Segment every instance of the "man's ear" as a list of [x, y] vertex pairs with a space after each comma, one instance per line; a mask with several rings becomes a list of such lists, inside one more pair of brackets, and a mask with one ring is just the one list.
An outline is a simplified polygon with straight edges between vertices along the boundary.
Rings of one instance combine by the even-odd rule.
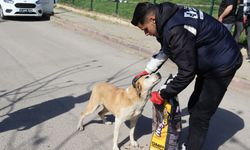
[[149, 17], [149, 21], [154, 23], [155, 25], [155, 15], [150, 15]]

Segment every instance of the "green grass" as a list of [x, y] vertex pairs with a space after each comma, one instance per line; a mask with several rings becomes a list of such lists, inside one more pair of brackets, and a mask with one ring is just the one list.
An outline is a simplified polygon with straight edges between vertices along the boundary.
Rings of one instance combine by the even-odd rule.
[[[109, 15], [118, 16], [122, 18], [129, 19], [129, 21], [132, 17], [133, 13], [135, 7], [138, 2], [149, 1], [153, 3], [155, 1], [153, 0], [128, 0], [128, 3], [118, 3], [118, 7], [117, 8], [117, 3], [112, 0], [93, 0], [93, 5], [92, 3], [93, 9], [94, 11], [102, 13]], [[173, 2], [179, 4], [187, 5], [188, 6], [197, 8], [209, 13], [210, 9], [210, 1], [196, 0], [168, 0], [169, 2]], [[60, 0], [59, 3], [62, 3], [74, 6], [78, 8], [89, 10], [91, 9], [91, 0]], [[216, 16], [217, 16], [217, 11], [218, 7], [215, 7], [213, 15]], [[166, 0], [156, 0], [156, 3], [166, 2]]]
[[[209, 14], [210, 10], [210, 6], [211, 4], [210, 0], [204, 1], [206, 0], [126, 0], [129, 2], [125, 3], [118, 3], [118, 7], [117, 8], [117, 3], [112, 0], [60, 0], [59, 3], [61, 3], [73, 6], [79, 8], [87, 10], [91, 10], [91, 5], [93, 10], [94, 11], [105, 14], [115, 16], [129, 20], [131, 20], [133, 13], [135, 7], [138, 2], [148, 1], [154, 3], [154, 2], [158, 3], [165, 2], [172, 2], [174, 3], [196, 8], [201, 10]], [[218, 11], [218, 7], [220, 3], [221, 0], [215, 0], [213, 12], [212, 16], [213, 15], [216, 19], [217, 17]], [[246, 37], [244, 33], [242, 33], [240, 39], [240, 43], [246, 44]], [[92, 1], [93, 3], [90, 2]]]

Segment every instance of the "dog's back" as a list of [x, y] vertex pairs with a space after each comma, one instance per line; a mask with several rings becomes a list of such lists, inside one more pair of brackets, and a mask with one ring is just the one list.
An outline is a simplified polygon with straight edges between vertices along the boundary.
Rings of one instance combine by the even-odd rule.
[[119, 89], [113, 85], [105, 82], [100, 82], [102, 83], [98, 83], [93, 87], [91, 96], [89, 102], [91, 102], [92, 100], [93, 103], [100, 104], [100, 105], [103, 104], [107, 101], [112, 101], [110, 100], [114, 99], [115, 95], [114, 93], [116, 93]]
[[126, 92], [126, 90], [122, 88], [119, 88], [109, 83], [104, 82], [102, 83], [97, 83], [94, 87], [89, 101], [89, 105], [102, 105], [107, 108], [108, 111], [112, 112], [115, 116], [119, 115], [120, 110], [123, 108], [125, 108], [131, 106], [134, 101], [136, 101], [136, 99], [131, 99], [131, 96], [134, 95], [134, 92]]

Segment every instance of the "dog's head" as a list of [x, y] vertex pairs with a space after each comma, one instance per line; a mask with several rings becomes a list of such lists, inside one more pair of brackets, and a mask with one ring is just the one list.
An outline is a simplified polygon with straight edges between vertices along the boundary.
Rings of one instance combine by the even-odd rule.
[[150, 91], [151, 93], [151, 91], [156, 84], [160, 82], [161, 78], [161, 77], [160, 73], [151, 73], [153, 74], [143, 76], [138, 79], [135, 83], [134, 85], [133, 85], [137, 92], [139, 96], [139, 97], [144, 96], [146, 96]]

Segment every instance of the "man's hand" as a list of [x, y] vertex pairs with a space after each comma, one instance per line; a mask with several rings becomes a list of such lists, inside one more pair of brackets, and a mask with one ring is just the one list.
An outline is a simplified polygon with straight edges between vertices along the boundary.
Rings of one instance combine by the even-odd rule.
[[135, 88], [135, 84], [137, 80], [141, 77], [149, 74], [147, 71], [144, 71], [140, 73], [134, 77], [132, 81], [132, 84]]
[[223, 23], [223, 17], [221, 15], [218, 19], [219, 22]]
[[151, 102], [153, 102], [155, 104], [159, 105], [163, 104], [164, 100], [160, 95], [159, 92], [155, 91], [153, 92], [151, 92], [151, 99], [150, 97]]
[[233, 5], [228, 5], [225, 9], [222, 14], [221, 13], [218, 19], [222, 24], [223, 22], [224, 18], [230, 14], [230, 11], [231, 13], [233, 9]]
[[243, 25], [246, 25], [247, 23], [247, 16], [244, 15], [243, 18]]
[[146, 71], [144, 71], [140, 73], [133, 78], [139, 78], [145, 75], [146, 75], [150, 74]]

